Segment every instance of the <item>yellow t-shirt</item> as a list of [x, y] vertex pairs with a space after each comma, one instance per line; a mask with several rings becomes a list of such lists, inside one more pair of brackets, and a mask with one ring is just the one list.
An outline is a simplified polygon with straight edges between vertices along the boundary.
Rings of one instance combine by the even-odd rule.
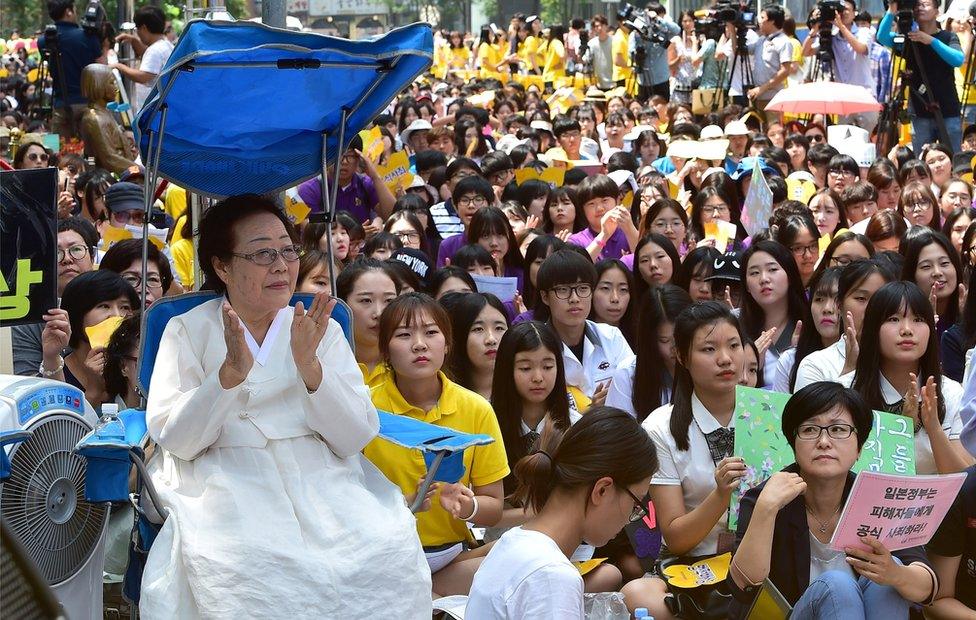
[[170, 183], [166, 191], [164, 203], [164, 211], [175, 220], [179, 219], [187, 210], [187, 195], [185, 189]]
[[537, 37], [530, 35], [524, 41], [520, 43], [517, 50], [517, 54], [522, 63], [521, 67], [527, 71], [533, 69], [533, 57], [538, 65], [538, 55], [539, 41]]
[[[467, 433], [487, 434], [495, 438], [495, 442], [486, 446], [478, 446], [465, 450], [463, 458], [465, 471], [459, 483], [474, 486], [483, 486], [501, 481], [510, 473], [505, 450], [496, 416], [489, 403], [481, 396], [450, 381], [443, 373], [438, 373], [442, 386], [442, 393], [437, 405], [428, 413], [408, 403], [400, 393], [391, 372], [385, 381], [371, 390], [373, 403], [378, 409]], [[423, 456], [420, 451], [407, 449], [376, 437], [364, 448], [364, 455], [407, 495], [415, 493], [418, 481], [427, 471]], [[468, 540], [470, 536], [465, 522], [454, 518], [442, 508], [435, 496], [430, 511], [416, 514], [419, 537], [424, 546], [436, 546]]]
[[372, 372], [370, 372], [365, 363], [357, 363], [363, 375], [365, 384], [371, 388], [375, 387], [383, 383], [389, 375], [389, 366], [385, 363], [380, 363], [375, 366]]
[[[632, 77], [632, 71], [628, 51], [628, 37], [621, 27], [614, 32], [612, 39], [613, 70], [612, 77], [614, 81], [626, 80]], [[622, 55], [627, 63], [627, 67], [621, 67], [617, 65], [617, 58], [618, 54]]]
[[496, 71], [496, 65], [502, 60], [497, 54], [497, 48], [489, 43], [484, 42], [479, 45], [477, 55], [477, 64], [480, 69], [488, 71]]
[[448, 66], [452, 69], [463, 69], [467, 68], [471, 57], [471, 51], [465, 46], [458, 48], [449, 47], [448, 54]]
[[547, 44], [543, 71], [543, 78], [545, 82], [552, 82], [557, 78], [565, 76], [566, 70], [566, 58], [565, 49], [561, 40], [553, 39]]
[[179, 280], [182, 284], [184, 289], [189, 292], [193, 289], [194, 283], [194, 255], [192, 239], [188, 238], [182, 238], [172, 243], [170, 247]]

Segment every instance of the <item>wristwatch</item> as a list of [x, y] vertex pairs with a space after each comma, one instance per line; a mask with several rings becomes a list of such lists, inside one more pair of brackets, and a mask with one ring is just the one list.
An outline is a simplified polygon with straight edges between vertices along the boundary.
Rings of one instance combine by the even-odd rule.
[[59, 356], [59, 363], [57, 367], [53, 370], [49, 370], [45, 369], [43, 359], [39, 366], [39, 372], [40, 376], [46, 378], [50, 378], [56, 375], [61, 372], [64, 368], [64, 358], [61, 356]]

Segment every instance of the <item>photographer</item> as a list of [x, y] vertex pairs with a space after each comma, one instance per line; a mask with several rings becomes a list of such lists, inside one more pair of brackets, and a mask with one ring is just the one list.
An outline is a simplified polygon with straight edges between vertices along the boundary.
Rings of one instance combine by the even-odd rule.
[[[793, 44], [782, 30], [785, 17], [784, 9], [777, 5], [765, 6], [760, 13], [758, 21], [759, 31], [762, 36], [750, 50], [754, 58], [753, 77], [756, 85], [748, 91], [747, 96], [759, 110], [764, 110], [769, 101], [784, 87], [793, 67]], [[778, 113], [767, 113], [767, 120], [780, 117]]]
[[[937, 20], [939, 13], [938, 5], [932, 0], [919, 0], [912, 13], [917, 28], [906, 35], [915, 51], [905, 54], [906, 70], [905, 78], [909, 86], [909, 107], [912, 119], [913, 133], [912, 139], [914, 152], [919, 153], [924, 145], [940, 141], [940, 133], [936, 116], [928, 104], [928, 98], [919, 92], [925, 85], [921, 71], [925, 72], [931, 95], [941, 114], [953, 151], [959, 151], [962, 136], [959, 100], [955, 84], [954, 69], [962, 65], [964, 58], [957, 35], [941, 29]], [[891, 1], [877, 31], [877, 40], [887, 47], [893, 47], [895, 18], [899, 11], [897, 2]], [[901, 19], [899, 31], [911, 30], [907, 19]]]
[[165, 17], [160, 8], [151, 5], [142, 7], [136, 11], [133, 21], [136, 25], [136, 35], [128, 34], [120, 34], [116, 40], [121, 43], [126, 42], [131, 43], [136, 53], [142, 55], [138, 70], [121, 63], [114, 63], [112, 67], [118, 69], [123, 75], [136, 83], [132, 105], [134, 113], [139, 113], [156, 79], [169, 57], [174, 47], [165, 34]]
[[[870, 28], [861, 28], [855, 25], [856, 6], [854, 0], [828, 1], [819, 3], [823, 8], [815, 9], [812, 16], [811, 32], [804, 42], [802, 50], [805, 57], [813, 56], [819, 52], [821, 40], [828, 39], [832, 42], [829, 57], [821, 56], [824, 60], [832, 60], [831, 73], [833, 81], [863, 86], [874, 94], [875, 85], [869, 52], [875, 36]], [[844, 121], [870, 130], [878, 121], [878, 112], [869, 112], [849, 116]], [[831, 24], [821, 17], [821, 10], [834, 12], [834, 18]], [[830, 35], [821, 30], [829, 24], [831, 31]]]
[[672, 38], [680, 34], [680, 27], [665, 16], [666, 10], [657, 0], [653, 0], [646, 6], [648, 25], [644, 30], [634, 29], [629, 36], [628, 48], [632, 58], [642, 58], [642, 63], [639, 67], [635, 61], [635, 68], [638, 72], [639, 99], [646, 100], [656, 94], [670, 101], [670, 69], [668, 64], [667, 53]]
[[87, 102], [81, 93], [81, 73], [86, 65], [97, 62], [104, 52], [98, 36], [79, 26], [73, 0], [48, 0], [47, 7], [50, 18], [55, 21], [56, 41], [46, 33], [38, 39], [38, 48], [45, 54], [51, 53], [50, 69], [54, 91], [53, 105], [52, 132], [58, 134], [65, 140], [74, 137], [80, 138], [80, 118], [87, 108]]

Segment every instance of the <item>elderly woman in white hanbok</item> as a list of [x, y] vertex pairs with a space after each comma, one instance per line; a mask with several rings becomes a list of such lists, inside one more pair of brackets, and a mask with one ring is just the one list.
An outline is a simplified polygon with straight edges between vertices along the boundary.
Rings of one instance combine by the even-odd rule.
[[293, 228], [273, 203], [255, 196], [232, 197], [212, 207], [201, 221], [199, 255], [208, 282], [225, 295], [170, 320], [162, 337], [148, 401], [147, 420], [151, 436], [161, 449], [149, 467], [167, 518], [152, 548], [144, 574], [140, 609], [145, 618], [367, 618], [430, 618], [430, 576], [412, 517], [399, 490], [359, 453], [378, 432], [378, 418], [352, 353], [338, 324], [329, 317], [336, 302], [320, 294], [307, 309], [287, 306], [297, 281], [298, 255]]

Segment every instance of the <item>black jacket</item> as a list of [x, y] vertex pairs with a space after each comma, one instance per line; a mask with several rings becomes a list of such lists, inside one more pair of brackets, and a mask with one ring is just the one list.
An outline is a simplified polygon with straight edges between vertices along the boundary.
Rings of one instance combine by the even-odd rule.
[[[810, 583], [810, 563], [811, 559], [809, 533], [804, 497], [800, 495], [780, 510], [775, 520], [770, 559], [769, 578], [790, 604], [795, 605]], [[759, 586], [742, 589], [734, 582], [730, 571], [726, 582], [733, 596], [729, 609], [729, 619], [745, 618], [752, 603], [759, 591]], [[765, 486], [765, 482], [748, 491], [741, 499], [736, 534], [736, 548], [740, 544], [748, 526], [759, 495]], [[917, 562], [929, 563], [923, 547], [913, 547], [891, 553], [905, 565]], [[856, 476], [849, 472], [843, 494], [843, 502], [846, 502]], [[799, 467], [794, 463], [782, 470], [793, 473], [799, 473]]]

